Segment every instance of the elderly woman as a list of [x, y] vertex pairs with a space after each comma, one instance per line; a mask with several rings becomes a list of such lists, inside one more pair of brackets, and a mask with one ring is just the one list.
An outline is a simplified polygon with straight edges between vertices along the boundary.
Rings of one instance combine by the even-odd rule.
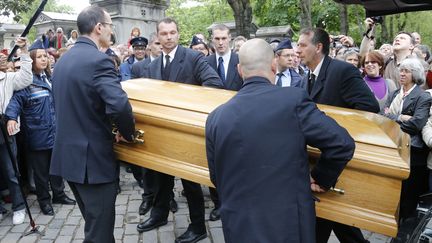
[[365, 74], [364, 79], [366, 83], [373, 93], [380, 106], [380, 109], [383, 109], [386, 102], [390, 94], [392, 94], [396, 87], [395, 83], [391, 80], [384, 79], [382, 76], [384, 71], [384, 58], [382, 54], [378, 51], [372, 51], [367, 53], [362, 61], [362, 65], [364, 74]]
[[402, 61], [399, 67], [400, 80], [399, 80], [401, 87], [393, 92], [390, 96], [385, 106], [383, 114], [389, 118], [399, 123], [401, 130], [409, 134], [411, 139], [410, 160], [410, 174], [408, 178], [402, 182], [402, 188], [400, 204], [400, 220], [404, 220], [415, 212], [419, 196], [427, 191], [428, 183], [428, 171], [426, 165], [427, 158], [429, 150], [422, 138], [422, 129], [425, 125], [429, 116], [429, 110], [431, 106], [432, 100], [430, 93], [423, 91], [420, 87], [425, 80], [424, 68], [418, 58], [409, 58]]
[[352, 48], [348, 49], [343, 53], [343, 60], [346, 62], [350, 63], [355, 66], [355, 67], [360, 68], [360, 56], [358, 52], [354, 49], [350, 49]]
[[30, 56], [33, 61], [32, 65], [33, 77], [33, 83], [26, 88], [14, 93], [7, 107], [5, 114], [8, 120], [7, 124], [7, 128], [10, 134], [17, 126], [17, 120], [20, 115], [23, 126], [23, 131], [26, 138], [28, 149], [28, 157], [34, 172], [37, 199], [43, 215], [54, 215], [48, 183], [51, 182], [51, 188], [53, 192], [52, 203], [74, 205], [75, 201], [69, 198], [65, 193], [63, 179], [57, 176], [50, 176], [49, 172], [52, 150], [54, 144], [55, 130], [55, 117], [53, 100], [50, 80], [51, 72], [48, 60], [48, 54], [43, 45], [42, 41], [38, 40], [29, 48]]

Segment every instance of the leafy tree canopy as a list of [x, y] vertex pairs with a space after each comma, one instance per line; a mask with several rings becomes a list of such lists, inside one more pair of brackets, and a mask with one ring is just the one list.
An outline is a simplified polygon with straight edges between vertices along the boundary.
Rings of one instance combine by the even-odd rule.
[[201, 33], [208, 37], [208, 33], [207, 29], [213, 22], [233, 21], [233, 13], [226, 0], [198, 0], [194, 1], [182, 0], [171, 0], [170, 5], [166, 12], [166, 16], [173, 17], [178, 22], [180, 33], [180, 44], [185, 45], [189, 45], [194, 34]]

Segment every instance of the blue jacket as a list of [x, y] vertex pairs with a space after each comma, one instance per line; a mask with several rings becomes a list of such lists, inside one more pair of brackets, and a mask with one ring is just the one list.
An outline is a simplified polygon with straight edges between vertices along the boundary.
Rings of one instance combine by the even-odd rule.
[[121, 64], [119, 68], [119, 69], [121, 76], [121, 81], [123, 81], [131, 79], [131, 75], [132, 65], [133, 65], [135, 60], [135, 56], [133, 55], [130, 56], [130, 57], [126, 59], [126, 61]]
[[28, 146], [30, 150], [44, 150], [53, 148], [55, 135], [55, 127], [56, 121], [55, 117], [54, 102], [51, 87], [46, 82], [42, 80], [40, 76], [33, 74], [33, 83], [26, 88], [16, 92], [14, 94], [10, 101], [5, 113], [8, 120], [17, 120], [20, 115], [21, 119], [21, 122], [24, 134], [25, 134]]

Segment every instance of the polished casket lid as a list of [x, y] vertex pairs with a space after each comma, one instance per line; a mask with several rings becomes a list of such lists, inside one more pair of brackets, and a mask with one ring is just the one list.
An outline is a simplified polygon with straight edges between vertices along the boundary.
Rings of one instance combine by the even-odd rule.
[[[356, 142], [356, 149], [353, 158], [342, 173], [335, 187], [344, 190], [344, 195], [333, 191], [315, 195], [321, 199], [316, 205], [317, 216], [391, 236], [395, 236], [397, 231], [397, 214], [402, 180], [406, 179], [409, 175], [409, 136], [401, 131], [398, 124], [382, 116], [372, 113], [323, 105], [317, 105], [321, 110], [334, 119], [349, 132]], [[120, 159], [158, 171], [190, 180], [202, 184], [212, 186], [209, 176], [205, 151], [205, 122], [208, 114], [220, 105], [224, 103], [234, 96], [237, 92], [171, 82], [148, 79], [135, 79], [121, 83], [132, 105], [137, 129], [145, 130], [145, 144], [124, 144], [116, 145], [115, 149]], [[319, 157], [320, 152], [317, 148], [308, 147], [308, 152], [312, 162]]]

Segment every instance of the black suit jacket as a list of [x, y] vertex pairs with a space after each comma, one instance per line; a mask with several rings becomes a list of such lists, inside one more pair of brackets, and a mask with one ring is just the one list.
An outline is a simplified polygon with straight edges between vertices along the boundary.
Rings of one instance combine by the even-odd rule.
[[[224, 85], [225, 89], [237, 91], [242, 87], [243, 83], [243, 81], [238, 72], [237, 65], [239, 62], [239, 58], [237, 53], [231, 52], [230, 60], [229, 63], [228, 68], [228, 72], [226, 75], [226, 79], [224, 83]], [[207, 55], [206, 60], [213, 69], [217, 72], [217, 68], [218, 62], [216, 59], [216, 55], [214, 54], [209, 56], [208, 57]]]
[[113, 149], [112, 122], [116, 124], [122, 134], [126, 139], [131, 140], [135, 129], [131, 106], [126, 93], [122, 90], [119, 77], [112, 61], [109, 56], [99, 50], [93, 41], [85, 37], [79, 37], [74, 46], [57, 62], [52, 78], [52, 86], [56, 115], [56, 133], [50, 169], [51, 174], [63, 177], [65, 180], [77, 183], [84, 183], [95, 184], [113, 182], [118, 178], [118, 164]]
[[[363, 79], [358, 69], [351, 64], [325, 56], [323, 63], [310, 95], [311, 99], [317, 103], [331, 105], [341, 107], [367, 111], [376, 113], [380, 110], [379, 105], [374, 95]], [[307, 91], [308, 85], [308, 76], [303, 79], [302, 85]]]
[[[167, 81], [179, 82], [189, 84], [206, 86], [220, 88], [225, 88], [217, 73], [212, 69], [204, 59], [204, 55], [200, 52], [195, 51], [191, 49], [185, 48], [179, 45], [174, 58], [170, 64], [170, 73]], [[145, 72], [144, 78], [162, 79], [162, 61], [163, 55], [160, 56], [151, 62]]]
[[131, 74], [131, 79], [144, 77], [145, 75], [146, 69], [147, 69], [149, 64], [151, 63], [151, 59], [149, 58], [147, 58], [143, 60], [135, 63], [132, 65]]
[[350, 135], [332, 119], [319, 110], [303, 89], [291, 87], [281, 88], [271, 84], [269, 80], [259, 77], [253, 77], [245, 80], [244, 86], [231, 100], [215, 109], [208, 117], [206, 124], [206, 147], [210, 176], [218, 191], [221, 203], [220, 211], [226, 243], [267, 242], [277, 243], [288, 242], [315, 242], [315, 206], [310, 187], [309, 168], [306, 144], [321, 149], [321, 157], [311, 173], [318, 183], [326, 187], [332, 186], [346, 164], [352, 157], [354, 150], [354, 142]]

